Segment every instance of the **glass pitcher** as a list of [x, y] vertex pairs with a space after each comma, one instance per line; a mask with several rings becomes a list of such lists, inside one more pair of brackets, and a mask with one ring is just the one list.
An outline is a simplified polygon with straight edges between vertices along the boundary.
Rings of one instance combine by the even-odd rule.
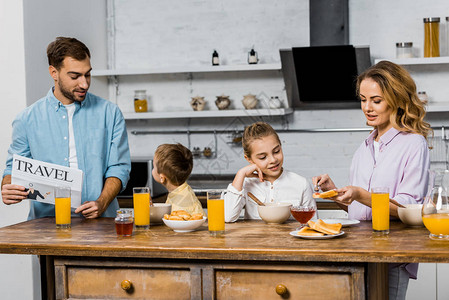
[[448, 199], [449, 177], [449, 170], [437, 170], [435, 171], [429, 170], [429, 187], [427, 195], [424, 200], [422, 212], [423, 222], [425, 226], [430, 232], [429, 237], [435, 240], [449, 240], [449, 203]]

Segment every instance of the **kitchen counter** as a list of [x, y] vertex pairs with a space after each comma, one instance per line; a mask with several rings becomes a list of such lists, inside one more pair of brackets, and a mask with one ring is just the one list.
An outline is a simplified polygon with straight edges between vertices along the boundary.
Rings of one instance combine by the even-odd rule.
[[[0, 253], [19, 254], [36, 254], [47, 258], [48, 276], [56, 275], [56, 299], [84, 297], [101, 298], [99, 292], [107, 299], [133, 297], [145, 292], [139, 288], [139, 279], [149, 286], [149, 282], [168, 299], [165, 288], [176, 294], [171, 298], [203, 299], [228, 298], [227, 294], [248, 297], [247, 291], [251, 292], [251, 298], [257, 298], [257, 289], [265, 299], [280, 299], [273, 286], [278, 281], [289, 282], [288, 295], [294, 299], [303, 279], [308, 279], [307, 284], [317, 284], [325, 282], [345, 282], [335, 287], [331, 284], [322, 290], [315, 290], [311, 295], [317, 298], [338, 292], [353, 299], [385, 299], [386, 276], [388, 263], [433, 262], [449, 262], [449, 242], [431, 240], [425, 227], [414, 228], [408, 227], [399, 222], [391, 222], [390, 236], [386, 237], [372, 237], [371, 222], [363, 222], [351, 227], [344, 227], [345, 235], [329, 240], [307, 240], [290, 236], [289, 232], [298, 226], [297, 222], [269, 226], [262, 221], [241, 221], [226, 225], [226, 235], [221, 238], [209, 237], [206, 224], [196, 231], [188, 233], [176, 233], [164, 225], [153, 226], [147, 231], [134, 231], [133, 237], [117, 237], [112, 217], [89, 220], [73, 218], [71, 230], [56, 230], [53, 217], [28, 221], [0, 229]], [[133, 282], [133, 290], [126, 290], [118, 284], [108, 287], [114, 280], [121, 282], [135, 274], [140, 274]], [[273, 280], [267, 287], [267, 291], [261, 288], [253, 289], [249, 286], [241, 286], [250, 278], [258, 278], [260, 285], [265, 286], [264, 280]], [[104, 279], [102, 288], [95, 286], [90, 289], [89, 275], [96, 283], [99, 276]], [[154, 279], [158, 273], [165, 285], [156, 284]], [[175, 289], [169, 284], [171, 280], [181, 288]], [[151, 272], [145, 276], [140, 273], [146, 271]], [[268, 290], [273, 293], [269, 298]]]

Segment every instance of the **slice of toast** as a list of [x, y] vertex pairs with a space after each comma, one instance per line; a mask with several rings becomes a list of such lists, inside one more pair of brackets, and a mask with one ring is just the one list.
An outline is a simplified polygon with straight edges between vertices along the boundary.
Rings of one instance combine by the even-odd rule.
[[325, 233], [318, 232], [314, 230], [309, 227], [306, 226], [299, 230], [297, 234], [299, 235], [308, 236], [323, 236], [324, 234]]
[[340, 223], [332, 224], [325, 223], [325, 222], [320, 219], [317, 222], [311, 221], [308, 222], [309, 227], [319, 232], [323, 232], [321, 233], [332, 235], [340, 233], [342, 226]]
[[313, 198], [329, 198], [339, 195], [337, 194], [339, 193], [334, 190], [330, 190], [325, 192], [319, 193], [318, 192], [313, 194]]

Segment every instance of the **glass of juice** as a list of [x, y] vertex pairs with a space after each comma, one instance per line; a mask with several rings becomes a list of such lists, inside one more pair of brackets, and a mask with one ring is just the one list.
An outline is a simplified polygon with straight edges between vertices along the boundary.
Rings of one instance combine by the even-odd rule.
[[207, 192], [207, 204], [208, 224], [208, 228], [211, 236], [222, 236], [225, 232], [224, 209], [224, 199], [222, 195], [222, 190], [211, 190]]
[[116, 231], [118, 236], [130, 236], [132, 235], [133, 227], [134, 222], [133, 221], [132, 211], [128, 209], [119, 209], [118, 211], [117, 209], [117, 214], [115, 219], [115, 223]]
[[308, 221], [315, 215], [317, 209], [316, 205], [312, 204], [305, 205], [301, 204], [296, 206], [291, 206], [290, 211], [293, 217], [300, 223], [300, 227], [299, 227], [295, 230], [299, 230], [307, 225]]
[[54, 188], [55, 202], [55, 210], [56, 228], [71, 228], [71, 187], [61, 187], [63, 186]]
[[422, 217], [424, 225], [430, 231], [429, 238], [436, 240], [449, 240], [449, 194], [447, 190], [447, 180], [449, 175], [449, 171], [445, 170], [446, 171], [435, 171], [432, 178], [435, 182], [432, 182], [430, 187], [432, 188], [431, 192], [425, 197], [422, 212]]
[[389, 233], [390, 206], [389, 205], [389, 189], [385, 187], [373, 187], [371, 191], [372, 221], [373, 233], [377, 235], [388, 235]]
[[150, 225], [150, 191], [149, 187], [133, 187], [133, 197], [134, 217], [134, 221], [136, 229], [149, 229]]

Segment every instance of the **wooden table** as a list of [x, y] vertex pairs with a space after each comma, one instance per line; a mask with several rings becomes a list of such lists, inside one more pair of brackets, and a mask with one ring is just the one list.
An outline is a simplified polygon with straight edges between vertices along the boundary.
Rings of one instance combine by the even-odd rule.
[[[0, 253], [21, 254], [35, 254], [45, 258], [50, 283], [55, 282], [55, 294], [57, 299], [75, 298], [134, 299], [298, 299], [386, 299], [388, 295], [387, 268], [389, 263], [431, 262], [436, 263], [449, 262], [449, 242], [430, 240], [427, 229], [407, 227], [398, 222], [391, 222], [389, 237], [372, 237], [371, 222], [343, 228], [345, 235], [329, 240], [306, 240], [288, 235], [299, 223], [293, 222], [277, 225], [268, 225], [261, 221], [241, 221], [226, 225], [226, 235], [218, 239], [209, 236], [206, 224], [196, 231], [188, 233], [176, 233], [164, 225], [153, 226], [147, 231], [134, 231], [132, 237], [116, 237], [113, 218], [102, 218], [93, 220], [73, 219], [71, 230], [56, 230], [53, 217], [29, 221], [0, 229]], [[49, 299], [54, 294], [50, 288]]]

